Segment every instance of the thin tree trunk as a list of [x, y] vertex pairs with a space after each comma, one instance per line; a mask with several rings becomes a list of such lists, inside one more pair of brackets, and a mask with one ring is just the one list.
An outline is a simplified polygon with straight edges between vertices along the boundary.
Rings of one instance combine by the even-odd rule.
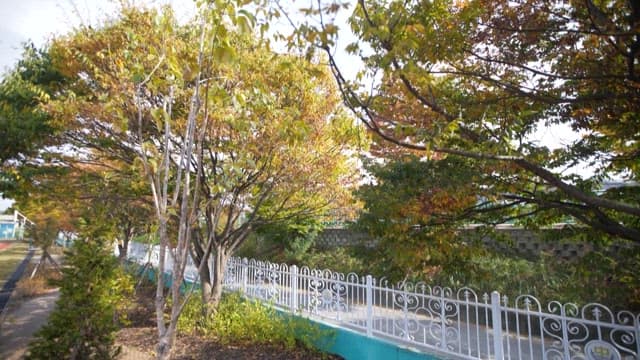
[[119, 255], [119, 259], [120, 263], [124, 263], [126, 260], [128, 256], [128, 246], [131, 238], [133, 234], [133, 228], [129, 228], [124, 231], [124, 235], [123, 239], [122, 244], [118, 244]]
[[212, 289], [212, 284], [211, 280], [210, 271], [208, 264], [200, 268], [200, 264], [198, 263], [196, 264], [200, 269], [199, 273], [200, 277], [200, 281], [202, 293], [202, 299], [204, 304], [208, 303], [211, 299]]
[[222, 296], [224, 274], [228, 257], [227, 250], [224, 246], [216, 244], [215, 249], [215, 258], [213, 266], [213, 274], [211, 294], [209, 302], [214, 308], [218, 306]]
[[124, 244], [124, 240], [121, 245], [121, 243], [118, 243], [118, 251], [119, 253], [118, 258], [120, 263], [124, 263], [125, 259], [126, 261], [127, 256], [126, 251], [127, 253], [127, 245]]
[[156, 350], [157, 354], [156, 358], [159, 360], [165, 360], [170, 358], [171, 349], [173, 348], [173, 344], [175, 339], [175, 326], [173, 322], [171, 322], [164, 332], [159, 338], [158, 345], [157, 343]]
[[211, 271], [208, 262], [211, 258], [211, 254], [209, 251], [209, 244], [203, 244], [203, 238], [200, 233], [200, 228], [192, 229], [193, 232], [192, 237], [192, 251], [191, 255], [194, 263], [198, 270], [200, 286], [201, 286], [201, 293], [202, 303], [207, 304], [210, 299], [212, 286], [211, 285]]
[[166, 326], [165, 333], [160, 336], [157, 348], [157, 359], [162, 360], [169, 359], [175, 342], [176, 330], [179, 316], [180, 317], [182, 310], [180, 295], [181, 282], [176, 281], [175, 275], [172, 279], [173, 281], [170, 289], [172, 298], [171, 314], [168, 325]]
[[167, 235], [167, 227], [166, 220], [161, 218], [159, 226], [160, 245], [160, 254], [159, 263], [156, 276], [156, 296], [155, 300], [156, 320], [158, 332], [158, 343], [156, 347], [157, 359], [162, 360], [169, 359], [170, 353], [175, 337], [175, 332], [171, 330], [171, 322], [169, 327], [166, 326], [164, 317], [165, 297], [164, 276], [163, 272], [165, 268], [165, 255], [168, 242]]

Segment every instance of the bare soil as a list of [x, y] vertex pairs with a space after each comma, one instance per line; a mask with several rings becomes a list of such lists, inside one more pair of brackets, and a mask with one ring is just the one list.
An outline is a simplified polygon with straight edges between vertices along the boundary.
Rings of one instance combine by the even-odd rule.
[[[264, 360], [310, 360], [321, 359], [338, 360], [342, 358], [338, 356], [312, 351], [300, 346], [292, 350], [279, 346], [256, 344], [222, 344], [214, 338], [207, 338], [198, 335], [184, 334], [178, 333], [172, 352], [172, 359], [179, 360], [213, 359]], [[122, 359], [153, 359], [155, 355], [155, 347], [157, 339], [153, 298], [154, 294], [154, 288], [150, 286], [146, 287], [142, 286], [136, 293], [135, 299], [136, 303], [129, 311], [128, 315], [130, 323], [121, 329], [116, 336], [116, 343], [124, 347]]]

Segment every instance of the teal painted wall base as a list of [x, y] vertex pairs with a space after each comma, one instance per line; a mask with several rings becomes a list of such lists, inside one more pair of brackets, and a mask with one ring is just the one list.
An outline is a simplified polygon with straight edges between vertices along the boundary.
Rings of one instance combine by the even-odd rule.
[[354, 331], [337, 327], [334, 325], [305, 318], [308, 321], [319, 326], [322, 331], [327, 331], [330, 335], [331, 339], [321, 339], [314, 344], [321, 350], [328, 353], [339, 355], [348, 360], [439, 360], [436, 357], [407, 348], [379, 339], [370, 337]]
[[[318, 326], [322, 332], [326, 332], [328, 334], [326, 338], [321, 338], [314, 342], [317, 348], [325, 352], [341, 356], [347, 360], [438, 360], [439, 358], [429, 354], [423, 353], [380, 339], [369, 337], [351, 330], [340, 328], [331, 324], [295, 315], [282, 310], [278, 310], [279, 314], [286, 317], [297, 317]], [[148, 268], [145, 275], [154, 283], [157, 279], [154, 268]], [[164, 280], [167, 287], [171, 285], [171, 279], [169, 274], [165, 274]], [[186, 281], [181, 290], [185, 290], [187, 285]]]

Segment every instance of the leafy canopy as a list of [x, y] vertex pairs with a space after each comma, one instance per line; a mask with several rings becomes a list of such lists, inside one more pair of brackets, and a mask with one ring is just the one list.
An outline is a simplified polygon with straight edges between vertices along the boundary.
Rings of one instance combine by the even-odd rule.
[[[309, 19], [294, 30], [299, 37], [311, 41], [311, 47], [325, 51], [346, 103], [367, 127], [377, 135], [380, 155], [411, 151], [430, 158], [461, 157], [483, 161], [484, 185], [491, 190], [495, 209], [501, 211], [506, 204], [526, 218], [543, 225], [569, 218], [608, 236], [640, 242], [640, 189], [637, 185], [640, 148], [639, 90], [640, 40], [638, 25], [640, 21], [640, 4], [623, 0], [587, 1], [555, 1], [529, 0], [516, 2], [504, 0], [440, 1], [375, 1], [359, 0], [350, 19], [350, 26], [358, 40], [346, 49], [363, 60], [366, 70], [353, 81], [347, 80], [332, 55], [338, 29], [330, 21], [342, 7], [333, 2], [306, 9]], [[532, 136], [546, 126], [562, 125], [577, 134], [577, 139], [551, 149], [541, 144]], [[615, 189], [603, 191], [603, 182], [611, 177], [624, 179], [625, 183]]]

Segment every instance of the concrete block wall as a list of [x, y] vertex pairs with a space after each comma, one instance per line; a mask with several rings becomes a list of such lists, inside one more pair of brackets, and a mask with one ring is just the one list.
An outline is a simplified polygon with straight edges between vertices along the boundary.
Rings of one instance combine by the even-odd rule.
[[374, 245], [376, 241], [369, 236], [368, 234], [344, 228], [326, 228], [320, 232], [316, 238], [315, 243], [316, 247], [323, 248], [331, 248], [345, 246], [368, 245]]
[[[540, 232], [509, 226], [497, 227], [498, 238], [486, 236], [479, 240], [486, 246], [501, 251], [528, 257], [536, 257], [544, 252], [560, 258], [570, 259], [583, 256], [593, 250], [593, 245], [589, 243], [566, 241], [553, 241], [553, 232], [560, 234], [558, 229], [541, 230]], [[367, 234], [344, 228], [326, 228], [316, 237], [316, 247], [324, 249], [328, 248], [361, 245], [374, 246], [376, 241]], [[607, 250], [614, 254], [628, 249], [633, 245], [621, 244], [613, 244]], [[461, 239], [468, 241], [473, 239], [473, 229], [462, 230]]]

